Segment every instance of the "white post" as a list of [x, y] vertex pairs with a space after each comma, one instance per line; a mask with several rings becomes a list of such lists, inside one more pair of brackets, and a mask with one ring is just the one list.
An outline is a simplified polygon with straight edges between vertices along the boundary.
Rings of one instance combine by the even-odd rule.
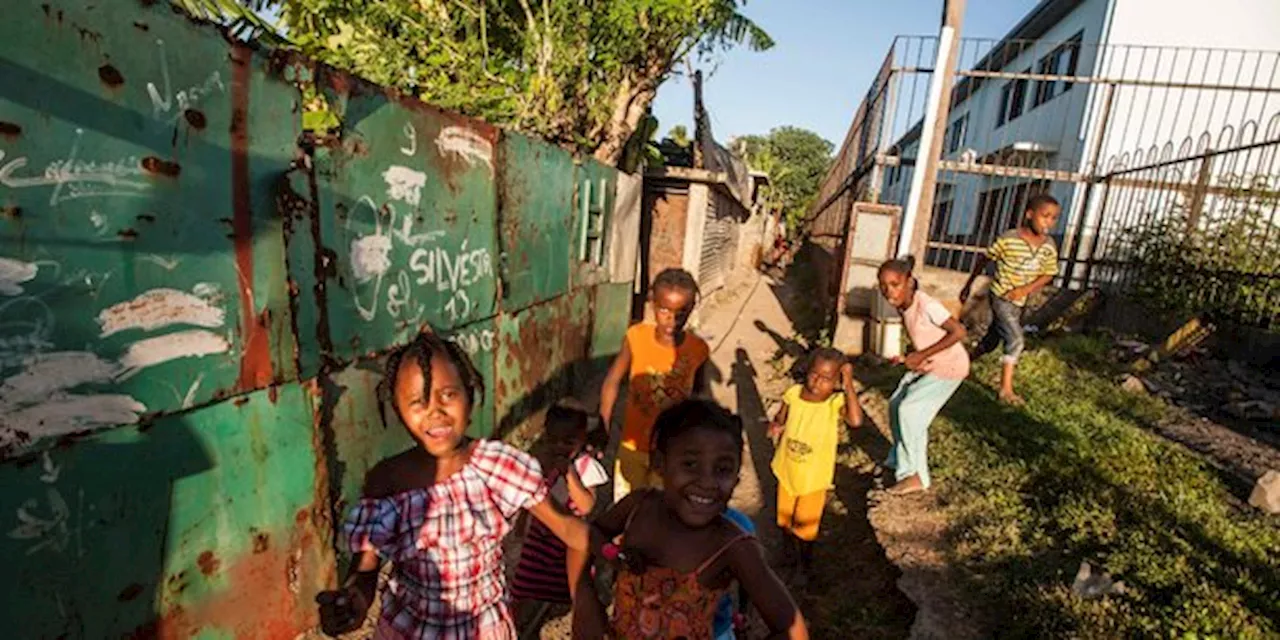
[[[911, 252], [916, 230], [916, 221], [927, 179], [928, 189], [936, 186], [936, 164], [928, 161], [934, 156], [939, 145], [938, 120], [942, 106], [944, 85], [950, 85], [951, 65], [947, 65], [957, 31], [950, 26], [943, 26], [940, 32], [939, 44], [928, 96], [912, 178], [908, 200], [904, 209], [895, 257], [901, 257]], [[935, 168], [932, 176], [927, 168], [931, 163]], [[916, 256], [917, 262], [922, 262], [925, 256]]]

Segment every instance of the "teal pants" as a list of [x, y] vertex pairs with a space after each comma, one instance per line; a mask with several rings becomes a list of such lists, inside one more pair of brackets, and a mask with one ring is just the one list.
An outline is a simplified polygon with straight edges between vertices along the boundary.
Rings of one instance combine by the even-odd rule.
[[895, 469], [895, 480], [900, 481], [917, 474], [926, 489], [931, 483], [927, 461], [928, 427], [944, 405], [960, 386], [962, 380], [940, 378], [931, 374], [909, 372], [902, 379], [890, 399], [890, 424], [894, 443], [885, 465]]

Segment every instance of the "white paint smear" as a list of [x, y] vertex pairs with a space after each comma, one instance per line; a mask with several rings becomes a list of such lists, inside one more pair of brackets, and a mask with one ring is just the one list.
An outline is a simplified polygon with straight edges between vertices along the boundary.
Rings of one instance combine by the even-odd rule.
[[464, 127], [450, 126], [442, 129], [435, 142], [438, 150], [442, 155], [455, 154], [463, 157], [466, 162], [473, 167], [478, 163], [484, 163], [492, 169], [492, 145], [488, 140], [476, 133]]
[[390, 257], [392, 242], [389, 236], [378, 234], [368, 236], [364, 236], [353, 239], [350, 248], [350, 257], [355, 278], [358, 283], [362, 284], [387, 273], [391, 266]]
[[0, 405], [29, 404], [35, 403], [59, 392], [71, 390], [83, 384], [106, 384], [112, 382], [121, 370], [114, 362], [109, 362], [90, 352], [54, 352], [30, 356], [23, 359], [23, 371], [6, 379], [0, 387]]
[[177, 359], [191, 357], [201, 357], [226, 352], [231, 348], [229, 343], [223, 336], [204, 330], [190, 330], [142, 340], [132, 344], [121, 359], [121, 364], [127, 369], [141, 369]]
[[97, 319], [101, 329], [100, 337], [105, 337], [130, 329], [152, 330], [178, 324], [215, 328], [222, 326], [224, 322], [224, 311], [199, 297], [175, 289], [159, 288], [150, 290], [131, 300], [114, 305], [100, 312]]
[[11, 296], [16, 296], [24, 293], [24, 288], [18, 285], [34, 279], [38, 271], [38, 267], [34, 264], [8, 258], [0, 257], [0, 294]]
[[426, 174], [403, 166], [393, 165], [383, 173], [383, 177], [388, 187], [388, 197], [393, 200], [403, 201], [412, 206], [417, 206], [420, 201], [420, 193], [426, 182]]
[[136, 424], [147, 407], [130, 396], [121, 394], [63, 395], [54, 396], [39, 404], [18, 409], [0, 403], [0, 449], [48, 438], [130, 424]]

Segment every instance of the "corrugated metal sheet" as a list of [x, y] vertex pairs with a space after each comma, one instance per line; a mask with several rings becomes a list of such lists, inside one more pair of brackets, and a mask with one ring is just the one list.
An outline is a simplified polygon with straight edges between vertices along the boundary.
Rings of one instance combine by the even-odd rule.
[[[473, 120], [442, 112], [294, 56], [240, 47], [160, 4], [20, 0], [9, 4], [0, 29], [0, 478], [0, 559], [13, 575], [0, 590], [0, 619], [23, 637], [293, 637], [314, 624], [314, 594], [334, 582], [333, 527], [373, 464], [411, 443], [377, 391], [386, 354], [426, 326], [445, 333], [471, 354], [490, 391], [473, 414], [472, 434], [521, 432], [550, 401], [615, 354], [627, 322], [629, 282], [610, 283], [606, 245], [580, 260], [578, 192], [589, 182], [606, 231], [615, 196], [614, 170]], [[302, 98], [296, 84], [315, 81], [341, 115], [343, 138], [308, 155], [298, 145]]]
[[698, 275], [700, 287], [707, 293], [724, 285], [725, 278], [732, 270], [736, 256], [738, 223], [734, 216], [735, 208], [718, 190], [713, 190], [709, 198], [703, 232]]

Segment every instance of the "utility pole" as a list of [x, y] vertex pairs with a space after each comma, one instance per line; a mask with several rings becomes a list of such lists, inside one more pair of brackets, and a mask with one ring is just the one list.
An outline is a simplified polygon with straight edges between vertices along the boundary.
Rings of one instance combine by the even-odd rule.
[[694, 132], [692, 145], [693, 149], [693, 169], [705, 169], [705, 160], [702, 145], [703, 138], [705, 134], [705, 114], [702, 95], [702, 70], [695, 70], [692, 76], [692, 82], [694, 101]]
[[936, 59], [926, 107], [908, 201], [904, 211], [896, 254], [899, 258], [909, 253], [915, 256], [918, 265], [924, 262], [934, 205], [939, 161], [943, 152], [943, 140], [947, 128], [954, 80], [958, 59], [961, 26], [963, 21], [966, 0], [944, 0], [943, 12]]

